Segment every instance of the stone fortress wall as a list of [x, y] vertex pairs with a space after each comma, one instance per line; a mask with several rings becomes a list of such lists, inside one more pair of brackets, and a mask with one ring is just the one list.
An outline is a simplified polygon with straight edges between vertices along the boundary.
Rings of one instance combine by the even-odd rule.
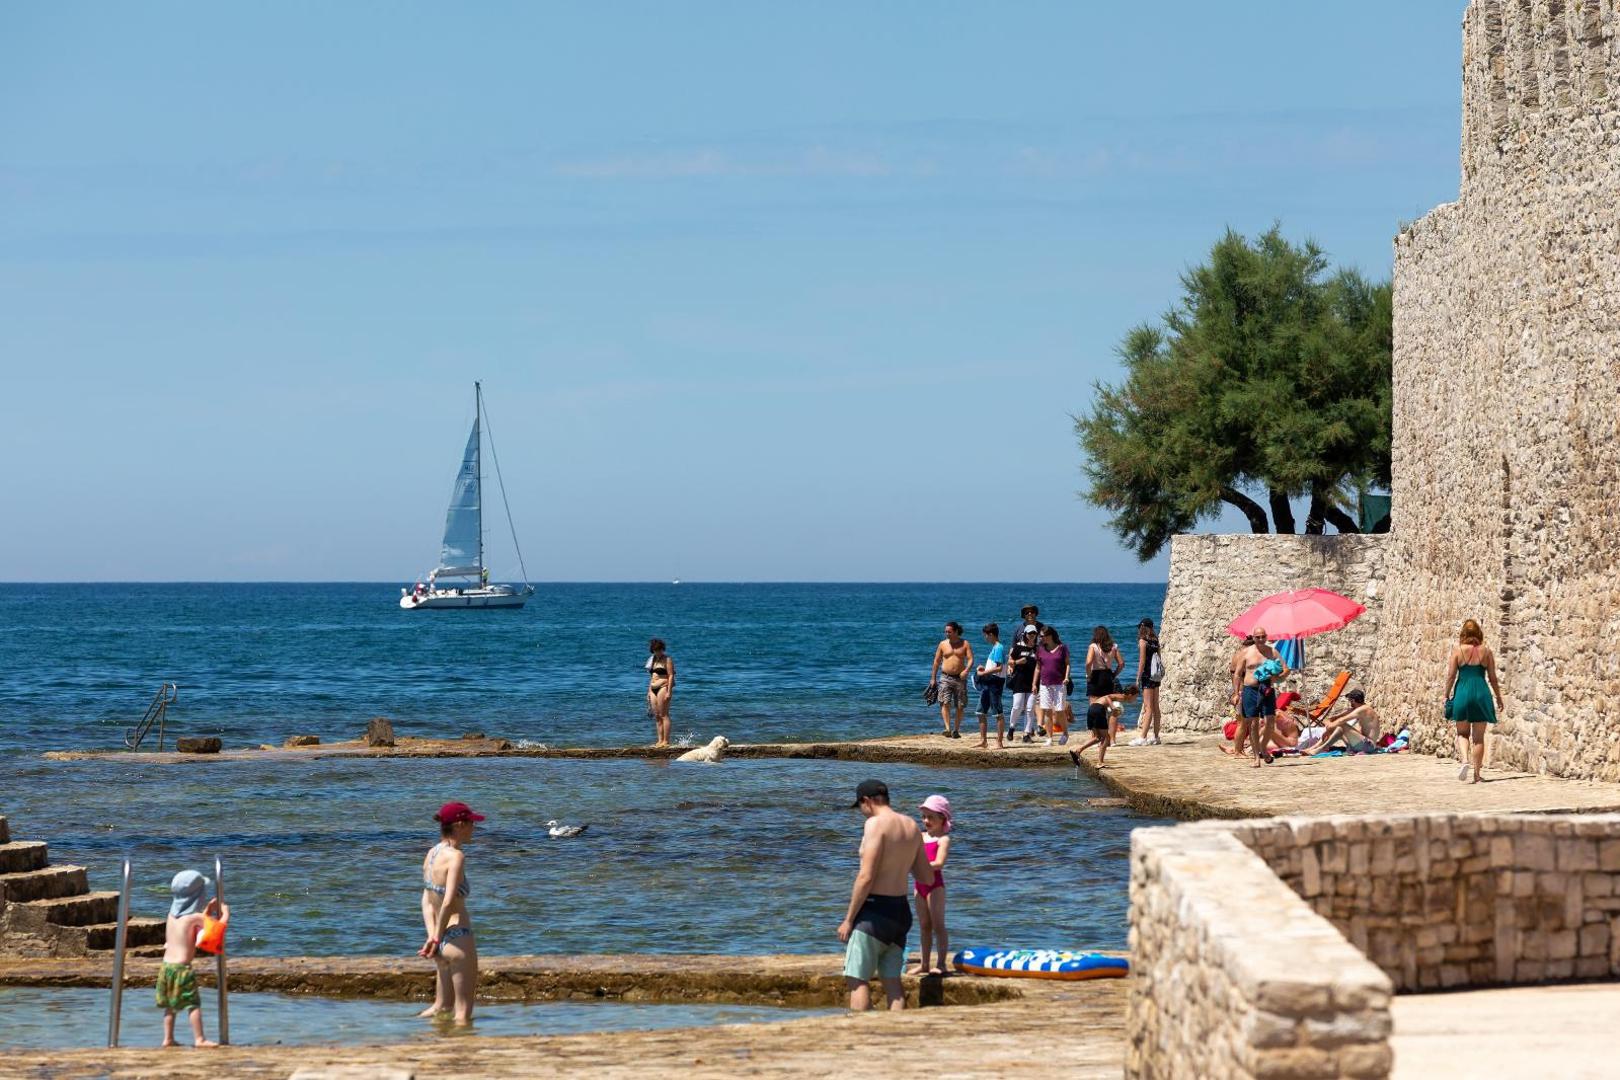
[[1298, 689], [1314, 703], [1341, 669], [1351, 671], [1358, 686], [1371, 666], [1380, 619], [1388, 535], [1181, 535], [1172, 539], [1169, 580], [1160, 635], [1167, 661], [1161, 692], [1164, 729], [1193, 732], [1218, 731], [1229, 716], [1229, 663], [1238, 643], [1224, 628], [1260, 597], [1307, 586], [1325, 587], [1366, 605], [1369, 610], [1342, 631], [1314, 637], [1305, 642], [1306, 668]]
[[[1620, 385], [1620, 0], [1472, 0], [1464, 17], [1461, 196], [1403, 230], [1395, 241], [1393, 519], [1384, 541], [1382, 599], [1368, 665], [1350, 664], [1390, 726], [1411, 726], [1416, 750], [1448, 755], [1455, 751], [1440, 705], [1445, 666], [1464, 618], [1477, 618], [1498, 656], [1506, 703], [1490, 741], [1490, 763], [1557, 775], [1620, 781]], [[1184, 729], [1209, 730], [1208, 698], [1219, 698], [1225, 677], [1205, 658], [1231, 617], [1211, 589], [1249, 603], [1266, 594], [1257, 544], [1269, 544], [1278, 567], [1288, 566], [1300, 537], [1245, 537], [1208, 562], [1206, 537], [1176, 541], [1166, 611], [1165, 719]], [[1270, 591], [1316, 584], [1335, 589], [1331, 575], [1299, 573]], [[1365, 602], [1351, 573], [1340, 591]], [[1319, 640], [1325, 656], [1340, 647], [1329, 634]], [[1348, 646], [1360, 661], [1365, 641]]]
[[1507, 705], [1493, 739], [1492, 760], [1508, 766], [1567, 776], [1620, 780], [1620, 493], [1620, 5], [1613, 0], [1473, 0], [1465, 14], [1461, 196], [1402, 231], [1395, 244], [1393, 529], [1383, 610], [1369, 696], [1402, 722], [1412, 723], [1418, 749], [1446, 752], [1451, 736], [1438, 707], [1445, 665], [1462, 619], [1477, 618], [1498, 655]]

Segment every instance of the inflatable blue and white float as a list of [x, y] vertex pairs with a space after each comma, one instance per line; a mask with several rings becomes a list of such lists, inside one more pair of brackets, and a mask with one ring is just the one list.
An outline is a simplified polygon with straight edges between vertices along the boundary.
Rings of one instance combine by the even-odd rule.
[[955, 954], [954, 965], [958, 971], [974, 975], [1062, 980], [1080, 980], [1123, 977], [1130, 971], [1126, 958], [1101, 954], [1056, 950], [1000, 949], [965, 949]]

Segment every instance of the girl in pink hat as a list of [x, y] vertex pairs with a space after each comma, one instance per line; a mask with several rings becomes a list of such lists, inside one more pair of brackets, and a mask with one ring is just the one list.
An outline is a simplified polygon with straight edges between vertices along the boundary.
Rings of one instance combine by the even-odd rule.
[[[948, 933], [945, 924], [945, 885], [942, 869], [947, 859], [952, 818], [949, 800], [941, 794], [929, 795], [920, 806], [923, 825], [924, 853], [936, 874], [933, 885], [916, 884], [915, 905], [920, 932], [921, 952], [917, 974], [944, 974], [949, 964]], [[932, 949], [937, 940], [938, 966], [930, 965]]]

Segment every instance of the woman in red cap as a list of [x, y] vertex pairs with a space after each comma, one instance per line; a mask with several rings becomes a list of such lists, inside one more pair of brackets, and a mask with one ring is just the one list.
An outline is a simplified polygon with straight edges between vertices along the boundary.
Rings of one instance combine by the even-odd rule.
[[418, 955], [435, 960], [437, 973], [434, 1003], [419, 1015], [427, 1018], [451, 1011], [457, 1024], [467, 1024], [471, 1018], [477, 979], [477, 951], [466, 903], [469, 893], [463, 848], [473, 835], [475, 823], [485, 820], [463, 802], [448, 802], [434, 815], [441, 828], [441, 840], [424, 857], [421, 909], [428, 938]]

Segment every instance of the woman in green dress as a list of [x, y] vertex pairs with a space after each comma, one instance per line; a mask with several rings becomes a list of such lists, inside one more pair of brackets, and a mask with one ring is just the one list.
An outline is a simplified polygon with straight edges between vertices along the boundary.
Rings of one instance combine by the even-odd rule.
[[1452, 653], [1447, 671], [1444, 697], [1450, 701], [1449, 717], [1455, 722], [1458, 751], [1462, 763], [1458, 775], [1459, 781], [1468, 782], [1471, 762], [1473, 784], [1480, 782], [1484, 756], [1486, 726], [1495, 724], [1502, 699], [1493, 651], [1484, 645], [1481, 627], [1474, 619], [1467, 619], [1462, 626], [1457, 647]]

